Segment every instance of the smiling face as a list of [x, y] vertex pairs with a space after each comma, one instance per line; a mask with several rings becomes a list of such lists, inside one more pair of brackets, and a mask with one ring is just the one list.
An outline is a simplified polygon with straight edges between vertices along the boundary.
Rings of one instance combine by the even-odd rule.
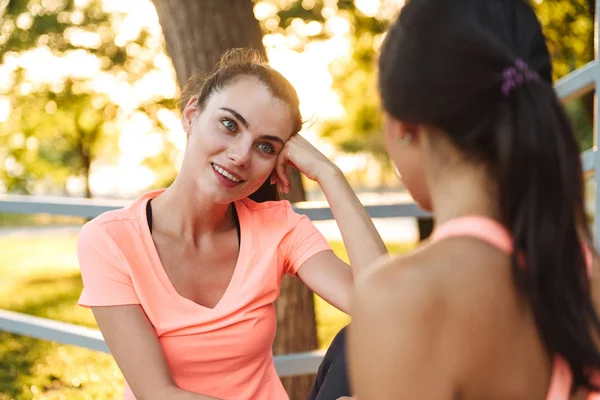
[[228, 203], [248, 196], [256, 191], [271, 175], [278, 155], [285, 143], [294, 134], [294, 120], [289, 106], [281, 100], [273, 96], [265, 84], [256, 78], [243, 76], [232, 82], [223, 89], [212, 93], [202, 109], [198, 109], [196, 97], [191, 98], [183, 112], [182, 121], [184, 129], [188, 135], [188, 142], [180, 175], [186, 179], [193, 181], [200, 192], [217, 204]]

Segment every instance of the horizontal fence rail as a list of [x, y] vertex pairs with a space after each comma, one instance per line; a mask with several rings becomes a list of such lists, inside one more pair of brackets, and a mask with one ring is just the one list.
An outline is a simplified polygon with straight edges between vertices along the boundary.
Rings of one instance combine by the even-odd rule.
[[[99, 330], [52, 320], [0, 309], [0, 331], [24, 335], [35, 338], [52, 341], [67, 345], [72, 345], [111, 354]], [[275, 367], [279, 376], [283, 377], [313, 373], [317, 371], [325, 352], [320, 350], [317, 351], [275, 356]]]
[[594, 60], [557, 81], [555, 85], [555, 90], [559, 98], [564, 102], [566, 102], [584, 95], [591, 92], [595, 89], [596, 81], [600, 72], [600, 66], [597, 60]]
[[[42, 196], [12, 195], [0, 195], [0, 213], [34, 214], [39, 213], [71, 216], [89, 218], [93, 218], [105, 212], [121, 208], [127, 206], [132, 201], [114, 200], [107, 200]], [[422, 210], [413, 202], [399, 202], [386, 204], [368, 205], [364, 206], [372, 218], [413, 217], [429, 217], [430, 214]], [[333, 215], [329, 207], [319, 207], [311, 206], [307, 203], [295, 203], [293, 207], [296, 212], [307, 215], [313, 221], [333, 220]]]
[[583, 152], [581, 157], [582, 165], [582, 166], [584, 173], [589, 173], [594, 171], [594, 166], [596, 149], [594, 148], [595, 149], [590, 149]]

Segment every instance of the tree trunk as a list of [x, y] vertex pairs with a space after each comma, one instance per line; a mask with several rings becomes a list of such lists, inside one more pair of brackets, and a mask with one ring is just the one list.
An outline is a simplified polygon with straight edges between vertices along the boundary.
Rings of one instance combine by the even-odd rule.
[[77, 142], [77, 149], [81, 163], [81, 171], [84, 177], [84, 197], [90, 199], [92, 196], [90, 185], [90, 176], [92, 159], [91, 148], [94, 142], [98, 136], [97, 133], [100, 129], [100, 125], [96, 125], [96, 130], [94, 135], [87, 135], [84, 129], [78, 125], [79, 123], [81, 115], [77, 111], [75, 119], [78, 132], [77, 132], [79, 140]]
[[[260, 26], [253, 13], [253, 2], [248, 0], [153, 0], [165, 38], [167, 51], [172, 60], [180, 87], [184, 85], [190, 76], [198, 72], [209, 73], [225, 51], [232, 48], [243, 47], [254, 48], [266, 57], [266, 52], [262, 42], [262, 34]], [[278, 316], [278, 327], [274, 347], [274, 354], [284, 354], [312, 350], [317, 347], [317, 340], [313, 296], [312, 292], [297, 279], [287, 277], [283, 280], [280, 297], [275, 304]], [[284, 385], [292, 400], [305, 398], [312, 383], [312, 378], [303, 377], [283, 378]], [[294, 169], [291, 176], [293, 186], [290, 194], [284, 197], [292, 202], [306, 200], [300, 174]]]
[[89, 165], [88, 167], [84, 169], [84, 173], [85, 179], [84, 177], [85, 183], [85, 198], [91, 199], [92, 197], [92, 195], [90, 187], [90, 170]]
[[92, 195], [90, 185], [90, 181], [91, 165], [92, 159], [89, 148], [84, 148], [83, 143], [83, 139], [80, 139], [79, 143], [80, 143], [81, 158], [85, 184], [85, 198], [92, 199]]
[[[297, 278], [287, 276], [282, 280], [281, 294], [275, 305], [277, 316], [277, 333], [273, 347], [274, 354], [287, 354], [315, 350], [319, 346], [316, 331], [316, 321], [314, 307], [314, 300], [312, 292]], [[305, 400], [315, 378], [315, 374], [282, 378], [284, 386], [291, 400]]]
[[232, 48], [243, 47], [252, 47], [264, 55], [266, 54], [262, 41], [262, 33], [259, 25], [253, 14], [253, 3], [248, 0], [153, 0], [156, 9], [166, 42], [166, 49], [172, 60], [180, 87], [183, 87], [189, 77], [195, 73], [200, 72], [205, 73], [210, 72], [225, 51]]

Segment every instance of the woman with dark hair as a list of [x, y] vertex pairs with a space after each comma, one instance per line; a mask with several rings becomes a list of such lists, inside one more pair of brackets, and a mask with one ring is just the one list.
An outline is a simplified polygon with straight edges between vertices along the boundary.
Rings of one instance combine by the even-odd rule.
[[530, 5], [524, 0], [408, 0], [383, 42], [379, 64], [379, 87], [385, 115], [384, 130], [389, 152], [411, 194], [422, 207], [433, 212], [436, 224], [431, 239], [410, 255], [381, 262], [358, 276], [349, 337], [351, 381], [360, 400], [415, 399], [527, 399], [582, 399], [599, 388], [592, 372], [600, 369], [599, 337], [600, 280], [591, 271], [598, 261], [584, 211], [583, 177], [578, 146], [570, 123], [552, 86], [551, 61], [541, 27]]

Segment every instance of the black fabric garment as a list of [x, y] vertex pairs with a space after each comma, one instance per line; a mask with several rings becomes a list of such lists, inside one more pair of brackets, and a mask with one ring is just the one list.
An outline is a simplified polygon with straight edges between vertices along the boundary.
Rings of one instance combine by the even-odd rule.
[[306, 400], [336, 400], [340, 397], [345, 396], [351, 396], [350, 387], [347, 369], [346, 342], [346, 334], [347, 326], [337, 334], [325, 355], [319, 367], [316, 378], [309, 394]]

